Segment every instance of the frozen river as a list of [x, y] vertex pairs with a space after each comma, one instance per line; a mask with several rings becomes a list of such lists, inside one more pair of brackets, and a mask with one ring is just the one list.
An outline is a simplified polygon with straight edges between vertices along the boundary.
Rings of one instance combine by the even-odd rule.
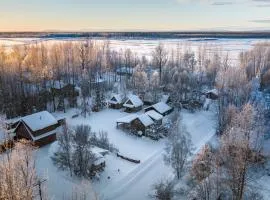
[[[111, 39], [109, 40], [111, 48], [118, 51], [124, 51], [129, 48], [139, 56], [145, 56], [150, 59], [151, 54], [154, 49], [159, 43], [163, 43], [168, 50], [175, 49], [178, 47], [182, 51], [191, 50], [197, 53], [199, 48], [204, 48], [206, 52], [210, 55], [214, 52], [218, 52], [222, 55], [228, 55], [232, 61], [237, 61], [239, 53], [247, 50], [253, 47], [256, 43], [265, 42], [270, 42], [270, 39], [225, 39], [219, 38], [221, 39]], [[75, 42], [84, 40], [83, 39], [73, 38], [45, 38], [47, 39], [41, 38], [0, 38], [0, 45], [3, 45], [7, 47], [11, 47], [14, 45], [26, 45], [43, 42], [44, 43], [51, 44], [64, 42], [71, 41]], [[100, 42], [107, 40], [101, 39], [93, 39], [93, 41]]]

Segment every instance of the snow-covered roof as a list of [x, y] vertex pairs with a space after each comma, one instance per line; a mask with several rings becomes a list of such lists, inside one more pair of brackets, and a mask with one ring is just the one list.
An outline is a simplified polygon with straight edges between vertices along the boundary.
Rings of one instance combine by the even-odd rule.
[[164, 102], [161, 102], [157, 103], [151, 106], [152, 107], [157, 111], [162, 114], [172, 109], [172, 108], [165, 103]]
[[154, 122], [147, 114], [142, 114], [138, 116], [138, 118], [145, 127], [147, 127], [155, 123]]
[[[127, 100], [124, 104], [125, 108], [126, 107], [132, 108], [142, 106], [143, 104], [142, 100], [136, 95], [129, 95]], [[131, 103], [131, 104], [129, 103], [130, 101]]]
[[94, 154], [96, 158], [94, 162], [94, 165], [97, 165], [95, 166], [100, 165], [105, 162], [105, 160], [104, 156], [99, 153], [94, 153]]
[[137, 117], [138, 119], [138, 115], [136, 114], [132, 114], [128, 115], [124, 117], [117, 119], [116, 122], [121, 123], [129, 123], [136, 119]]
[[93, 146], [92, 145], [91, 150], [94, 154], [100, 154], [104, 156], [105, 155], [109, 153], [109, 151], [105, 149], [97, 147], [98, 146]]
[[114, 94], [110, 100], [109, 99], [109, 103], [114, 104], [122, 103], [124, 98], [123, 97], [122, 95], [118, 94]]
[[20, 119], [33, 131], [35, 131], [43, 129], [49, 126], [51, 126], [57, 124], [58, 122], [54, 116], [52, 115], [47, 111], [43, 111], [36, 113], [26, 116]]
[[151, 111], [147, 111], [145, 114], [149, 116], [151, 118], [155, 120], [160, 120], [164, 117], [162, 115], [153, 110], [149, 110]]
[[213, 89], [206, 92], [207, 93], [211, 93], [217, 96], [218, 96], [218, 90], [217, 89]]

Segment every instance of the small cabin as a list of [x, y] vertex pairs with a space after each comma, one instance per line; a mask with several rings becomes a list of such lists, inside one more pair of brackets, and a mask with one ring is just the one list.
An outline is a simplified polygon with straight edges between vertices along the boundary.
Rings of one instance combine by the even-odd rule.
[[41, 112], [35, 113], [21, 118], [21, 119], [18, 125], [14, 131], [15, 133], [16, 139], [25, 139], [33, 141], [35, 145], [40, 146], [41, 146], [54, 142], [56, 139], [56, 135], [59, 131], [58, 127], [60, 126], [57, 119], [47, 111], [43, 111]]
[[126, 101], [123, 105], [124, 108], [125, 106], [125, 112], [130, 112], [128, 113], [135, 112], [136, 112], [142, 109], [143, 103], [143, 101], [136, 95], [129, 95], [127, 100]]
[[114, 94], [116, 95], [113, 95], [111, 99], [108, 101], [109, 107], [114, 109], [118, 109], [122, 108], [124, 102], [124, 98], [123, 96], [119, 94]]
[[69, 83], [65, 83], [62, 81], [58, 82], [60, 81], [55, 81], [52, 85], [52, 86], [49, 85], [51, 93], [52, 93], [56, 96], [63, 96], [65, 98], [73, 96], [79, 96], [79, 92], [76, 89], [75, 85]]
[[206, 98], [214, 100], [217, 100], [219, 96], [218, 94], [218, 90], [217, 89], [213, 89], [208, 91], [205, 93]]
[[121, 128], [119, 127], [126, 129], [131, 129], [131, 122], [137, 118], [139, 116], [136, 114], [132, 114], [128, 115], [124, 117], [122, 117], [116, 120], [117, 128]]
[[136, 119], [131, 122], [131, 129], [137, 131], [137, 132], [142, 131], [140, 132], [145, 133], [147, 129], [151, 127], [154, 123], [154, 122], [149, 116], [145, 114], [140, 114], [142, 115], [139, 115]]
[[105, 158], [106, 155], [109, 154], [109, 151], [95, 146], [92, 146], [91, 149], [92, 153], [94, 154], [95, 158], [94, 162], [92, 164], [91, 168], [92, 172], [92, 176], [94, 176], [99, 172], [103, 171], [106, 165]]
[[173, 108], [168, 105], [167, 104], [163, 102], [158, 102], [160, 103], [157, 103], [146, 108], [145, 107], [145, 112], [147, 112], [151, 110], [153, 110], [160, 114], [160, 115], [164, 116], [170, 114], [173, 110]]

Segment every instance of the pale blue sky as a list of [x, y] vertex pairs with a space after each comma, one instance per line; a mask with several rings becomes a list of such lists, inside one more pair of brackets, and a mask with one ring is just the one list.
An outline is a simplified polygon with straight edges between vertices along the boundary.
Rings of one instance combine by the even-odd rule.
[[74, 31], [109, 30], [121, 31], [126, 30], [222, 30], [257, 30], [266, 29], [270, 30], [270, 0], [0, 0], [0, 31], [34, 31], [51, 30]]

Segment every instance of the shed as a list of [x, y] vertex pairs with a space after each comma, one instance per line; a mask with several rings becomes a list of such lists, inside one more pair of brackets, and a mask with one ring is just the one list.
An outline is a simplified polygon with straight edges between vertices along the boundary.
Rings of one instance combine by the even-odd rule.
[[157, 103], [153, 105], [146, 108], [145, 107], [145, 112], [152, 110], [154, 110], [158, 113], [164, 116], [167, 115], [173, 111], [173, 108], [168, 105], [167, 104], [163, 102], [158, 102], [160, 103]]
[[14, 131], [17, 139], [23, 139], [21, 138], [27, 139], [32, 141], [38, 146], [42, 146], [50, 143], [56, 140], [56, 135], [59, 131], [58, 126], [59, 128], [59, 124], [56, 118], [47, 111], [43, 111], [41, 112], [35, 113], [21, 118], [21, 119], [18, 125]]
[[129, 95], [127, 100], [126, 101], [123, 105], [125, 108], [125, 112], [136, 112], [142, 109], [143, 103], [141, 99], [136, 95]]
[[110, 100], [108, 101], [109, 105], [110, 108], [119, 109], [123, 106], [124, 101], [124, 97], [122, 95], [118, 94], [114, 94]]

